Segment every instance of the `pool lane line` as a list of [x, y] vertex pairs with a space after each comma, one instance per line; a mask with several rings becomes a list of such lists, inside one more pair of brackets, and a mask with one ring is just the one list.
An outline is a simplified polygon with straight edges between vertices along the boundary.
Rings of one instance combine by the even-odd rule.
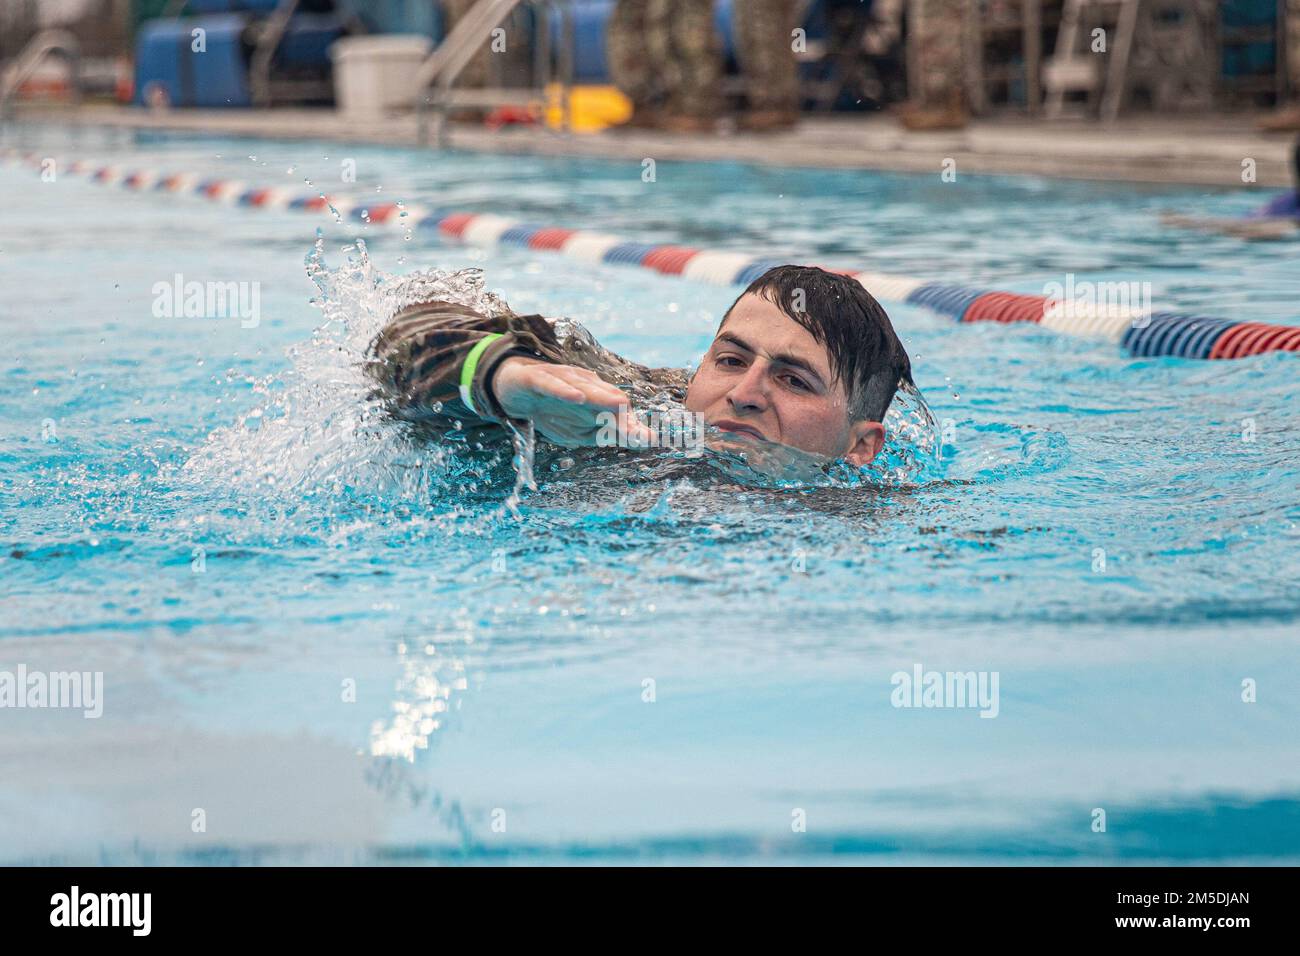
[[[395, 202], [371, 203], [277, 187], [255, 187], [241, 181], [96, 164], [78, 160], [63, 169], [97, 183], [141, 191], [193, 194], [231, 206], [322, 212], [366, 224], [435, 232], [442, 238], [479, 246], [515, 246], [557, 253], [588, 264], [626, 264], [716, 285], [747, 285], [770, 267], [790, 261], [733, 251], [631, 241], [606, 233], [545, 226], [488, 213], [451, 212]], [[1300, 352], [1300, 327], [1209, 317], [1186, 313], [1141, 311], [1052, 299], [1046, 296], [1006, 292], [865, 271], [831, 269], [854, 278], [882, 302], [918, 305], [961, 322], [1035, 323], [1061, 334], [1115, 341], [1134, 357], [1174, 356], [1197, 359], [1234, 359], [1276, 351]], [[45, 157], [11, 148], [0, 150], [0, 159], [41, 169]]]

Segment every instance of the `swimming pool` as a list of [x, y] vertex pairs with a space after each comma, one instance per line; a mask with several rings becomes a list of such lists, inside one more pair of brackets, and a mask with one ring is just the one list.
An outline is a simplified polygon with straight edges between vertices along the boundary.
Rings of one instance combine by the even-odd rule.
[[[510, 485], [405, 443], [398, 428], [365, 413], [353, 352], [389, 275], [478, 266], [514, 309], [577, 318], [613, 349], [647, 364], [686, 364], [699, 354], [736, 290], [508, 247], [486, 251], [426, 235], [121, 190], [0, 167], [3, 365], [0, 670], [103, 672], [103, 717], [72, 710], [0, 709], [0, 862], [1295, 862], [1300, 857], [1298, 469], [1295, 355], [1273, 354], [1226, 363], [1127, 357], [1112, 344], [989, 323], [959, 326], [913, 306], [889, 308], [943, 436], [943, 458], [913, 483], [788, 493], [610, 479], [582, 484], [546, 471], [516, 520], [501, 507]], [[10, 142], [65, 156], [479, 211], [645, 239], [730, 248], [1032, 293], [1066, 277], [1150, 282], [1158, 308], [1294, 323], [1300, 298], [1295, 246], [1173, 232], [1157, 222], [1166, 208], [1229, 216], [1260, 203], [1250, 193], [990, 177], [935, 177], [660, 163], [650, 184], [641, 164], [24, 128]], [[996, 719], [969, 707], [894, 707], [895, 675], [916, 669], [999, 675]], [[255, 286], [259, 320], [157, 315], [155, 287], [179, 277]], [[306, 276], [318, 224], [326, 270]], [[342, 247], [363, 235], [370, 265]]]

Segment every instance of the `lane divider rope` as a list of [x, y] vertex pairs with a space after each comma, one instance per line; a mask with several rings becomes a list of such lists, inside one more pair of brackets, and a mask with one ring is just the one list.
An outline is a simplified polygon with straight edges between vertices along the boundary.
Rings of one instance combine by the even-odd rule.
[[[139, 192], [189, 193], [232, 206], [337, 213], [342, 218], [374, 225], [434, 232], [442, 238], [480, 246], [505, 245], [554, 252], [582, 262], [635, 265], [700, 282], [744, 287], [769, 268], [789, 261], [728, 250], [703, 250], [685, 246], [639, 242], [604, 233], [534, 224], [490, 213], [453, 212], [391, 202], [368, 204], [344, 197], [330, 197], [278, 187], [257, 187], [240, 181], [150, 170], [134, 170], [77, 160], [64, 167], [64, 172]], [[873, 272], [835, 269], [838, 273], [854, 277], [881, 302], [918, 305], [961, 322], [1035, 323], [1062, 334], [1113, 341], [1135, 357], [1175, 356], [1196, 359], [1235, 359], [1275, 351], [1300, 352], [1300, 327], [1169, 312], [1149, 313], [1103, 304], [1094, 305]], [[0, 158], [12, 164], [42, 168], [43, 156], [10, 148], [0, 151]]]

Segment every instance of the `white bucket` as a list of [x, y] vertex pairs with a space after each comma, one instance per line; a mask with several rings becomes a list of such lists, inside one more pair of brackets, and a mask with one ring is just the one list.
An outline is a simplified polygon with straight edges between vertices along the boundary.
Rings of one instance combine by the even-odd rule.
[[380, 115], [386, 111], [414, 107], [416, 94], [416, 74], [432, 47], [431, 39], [418, 35], [388, 34], [341, 38], [331, 46], [336, 104], [340, 111], [351, 114]]

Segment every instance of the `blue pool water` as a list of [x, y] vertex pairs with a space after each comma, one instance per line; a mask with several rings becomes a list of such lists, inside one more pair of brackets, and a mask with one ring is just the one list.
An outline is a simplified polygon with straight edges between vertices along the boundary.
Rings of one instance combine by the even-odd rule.
[[[884, 486], [775, 492], [693, 480], [628, 481], [630, 468], [583, 476], [544, 471], [515, 518], [502, 508], [511, 473], [421, 447], [369, 410], [355, 362], [399, 275], [476, 266], [514, 309], [577, 318], [613, 349], [647, 364], [689, 364], [702, 350], [736, 291], [509, 247], [487, 251], [296, 213], [230, 208], [191, 197], [145, 194], [0, 167], [0, 595], [0, 670], [103, 672], [103, 717], [72, 710], [0, 709], [0, 862], [1258, 862], [1300, 861], [1300, 546], [1298, 356], [1274, 354], [1229, 363], [1126, 358], [1115, 345], [990, 324], [960, 327], [913, 307], [890, 307], [929, 406], [946, 429], [941, 459]], [[10, 133], [10, 144], [76, 157], [482, 212], [565, 226], [1033, 292], [1066, 276], [1151, 281], [1156, 307], [1263, 321], [1300, 319], [1298, 247], [1174, 232], [1158, 223], [1162, 210], [1231, 216], [1259, 205], [1262, 194], [971, 176], [958, 178], [658, 163], [657, 183], [641, 182], [641, 164], [405, 151], [327, 144], [123, 135], [33, 127]], [[915, 668], [998, 674], [998, 713], [892, 706], [892, 675]], [[259, 284], [261, 320], [156, 317], [153, 288], [174, 277]], [[307, 276], [318, 224], [326, 270]], [[357, 183], [340, 183], [342, 161], [356, 160]]]

